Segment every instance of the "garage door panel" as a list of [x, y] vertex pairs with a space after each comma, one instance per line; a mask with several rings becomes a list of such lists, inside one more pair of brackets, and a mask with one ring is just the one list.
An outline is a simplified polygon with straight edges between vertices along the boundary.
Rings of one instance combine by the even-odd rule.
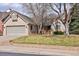
[[9, 26], [11, 27], [7, 27], [7, 35], [24, 35], [26, 30], [25, 31], [25, 26]]

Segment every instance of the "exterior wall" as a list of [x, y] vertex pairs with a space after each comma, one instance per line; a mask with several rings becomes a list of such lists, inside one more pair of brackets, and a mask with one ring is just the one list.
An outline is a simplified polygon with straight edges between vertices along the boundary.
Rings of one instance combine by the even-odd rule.
[[37, 29], [38, 29], [36, 25], [30, 25], [32, 26], [31, 31], [31, 33], [37, 33]]
[[26, 30], [25, 35], [28, 35], [29, 33], [29, 28], [28, 23], [24, 22], [20, 17], [18, 17], [16, 22], [13, 22], [11, 18], [9, 18], [9, 19], [4, 25], [4, 29], [3, 34], [5, 37], [6, 33], [6, 29], [7, 31], [6, 27], [9, 26], [18, 26], [22, 25], [20, 26], [25, 25]]
[[[59, 20], [57, 21], [61, 24], [59, 24], [60, 26], [58, 30], [59, 31], [65, 32], [63, 31], [65, 31], [65, 27], [63, 23]], [[54, 31], [56, 31], [55, 27], [56, 29], [56, 25], [54, 21], [52, 25], [51, 24], [51, 29]]]

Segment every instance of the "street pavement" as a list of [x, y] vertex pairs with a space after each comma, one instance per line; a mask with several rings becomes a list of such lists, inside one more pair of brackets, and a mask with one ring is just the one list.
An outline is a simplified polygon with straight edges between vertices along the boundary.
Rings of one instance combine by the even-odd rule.
[[49, 55], [45, 55], [35, 54], [27, 54], [29, 53], [25, 54], [21, 53], [17, 53], [7, 52], [0, 52], [0, 56], [47, 56]]

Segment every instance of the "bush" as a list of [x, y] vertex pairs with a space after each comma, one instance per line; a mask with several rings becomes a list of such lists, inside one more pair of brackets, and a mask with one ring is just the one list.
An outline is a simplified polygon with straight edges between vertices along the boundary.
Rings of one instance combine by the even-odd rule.
[[54, 34], [57, 35], [63, 35], [65, 33], [60, 31], [55, 31]]

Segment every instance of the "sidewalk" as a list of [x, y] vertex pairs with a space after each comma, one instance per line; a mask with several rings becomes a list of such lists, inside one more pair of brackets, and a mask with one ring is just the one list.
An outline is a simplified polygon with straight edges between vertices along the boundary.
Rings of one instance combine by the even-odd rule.
[[45, 55], [50, 55], [50, 56], [54, 55], [58, 55], [62, 56], [60, 55], [71, 56], [73, 55], [78, 56], [79, 54], [79, 47], [71, 47], [59, 46], [47, 45], [43, 45], [29, 44], [16, 44], [10, 43], [6, 40], [7, 41], [3, 41], [1, 42], [0, 40], [0, 52], [12, 52], [19, 53], [23, 53], [28, 54], [26, 53], [30, 54], [34, 54]]

